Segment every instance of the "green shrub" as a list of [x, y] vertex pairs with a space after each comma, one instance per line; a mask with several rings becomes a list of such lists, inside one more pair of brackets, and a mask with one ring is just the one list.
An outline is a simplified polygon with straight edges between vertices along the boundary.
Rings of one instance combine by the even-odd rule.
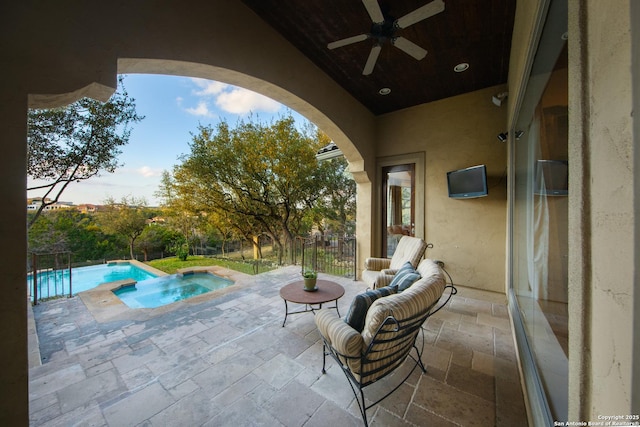
[[189, 254], [189, 249], [187, 244], [186, 243], [176, 248], [175, 253], [176, 253], [176, 257], [182, 261], [186, 261]]

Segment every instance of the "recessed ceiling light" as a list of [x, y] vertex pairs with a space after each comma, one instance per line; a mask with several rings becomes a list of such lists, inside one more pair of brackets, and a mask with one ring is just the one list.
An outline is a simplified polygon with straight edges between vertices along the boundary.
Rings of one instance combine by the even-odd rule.
[[469, 67], [469, 64], [467, 63], [459, 63], [454, 67], [454, 71], [459, 73], [460, 72], [466, 71]]
[[391, 93], [391, 89], [387, 87], [383, 87], [385, 88], [382, 88], [377, 92], [381, 95], [387, 95]]

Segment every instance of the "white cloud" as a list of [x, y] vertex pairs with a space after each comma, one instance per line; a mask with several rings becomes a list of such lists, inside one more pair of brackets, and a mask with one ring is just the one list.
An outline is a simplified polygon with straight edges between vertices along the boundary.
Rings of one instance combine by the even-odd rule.
[[203, 79], [196, 78], [192, 78], [192, 81], [202, 90], [194, 90], [193, 93], [198, 96], [215, 96], [219, 94], [229, 87], [227, 84], [215, 81], [211, 81]]
[[281, 104], [267, 97], [249, 90], [236, 87], [229, 91], [226, 91], [218, 95], [216, 99], [216, 105], [225, 111], [236, 114], [245, 114], [251, 112], [263, 111], [273, 113], [277, 112], [280, 108]]
[[[267, 97], [247, 89], [242, 88], [219, 82], [196, 78], [190, 80], [198, 87], [192, 91], [192, 94], [200, 98], [197, 107], [184, 109], [191, 114], [199, 116], [213, 117], [217, 116], [209, 108], [209, 102], [213, 102], [217, 107], [225, 112], [241, 115], [251, 112], [263, 112], [274, 113], [280, 110], [281, 104]], [[184, 100], [181, 98], [177, 98], [178, 105], [182, 105]]]
[[137, 168], [137, 173], [142, 176], [147, 178], [156, 176], [160, 176], [162, 171], [157, 169], [154, 169], [148, 166], [144, 166], [138, 169]]
[[197, 116], [210, 117], [216, 117], [216, 114], [209, 110], [209, 108], [206, 102], [201, 100], [195, 108], [187, 108], [184, 110], [190, 114]]

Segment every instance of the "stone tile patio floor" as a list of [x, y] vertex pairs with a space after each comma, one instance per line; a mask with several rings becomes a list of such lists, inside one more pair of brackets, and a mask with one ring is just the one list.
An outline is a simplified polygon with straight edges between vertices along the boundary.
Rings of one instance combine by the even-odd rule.
[[[333, 360], [329, 362], [327, 373], [322, 376], [322, 344], [311, 313], [290, 316], [283, 328], [284, 304], [278, 292], [282, 285], [299, 277], [299, 267], [286, 267], [272, 272], [240, 278], [237, 290], [188, 303], [177, 303], [173, 309], [146, 311], [144, 316], [117, 315], [106, 320], [101, 315], [96, 319], [81, 297], [51, 301], [32, 307], [38, 335], [29, 341], [31, 347], [39, 345], [42, 365], [34, 357], [30, 373], [30, 424], [34, 426], [292, 426], [361, 426], [362, 422], [355, 400], [345, 377]], [[426, 375], [417, 370], [392, 396], [368, 411], [371, 426], [521, 426], [527, 424], [526, 416], [504, 295], [458, 287], [459, 292], [446, 307], [428, 320], [424, 326]], [[346, 289], [345, 296], [339, 300], [340, 313], [345, 316], [354, 295], [366, 288], [365, 284], [348, 279], [321, 276], [341, 283]], [[377, 395], [390, 384], [386, 380], [367, 388], [364, 394]]]

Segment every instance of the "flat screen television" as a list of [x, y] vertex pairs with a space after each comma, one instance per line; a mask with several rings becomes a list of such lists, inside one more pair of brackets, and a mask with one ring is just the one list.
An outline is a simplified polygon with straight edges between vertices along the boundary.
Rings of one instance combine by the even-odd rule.
[[568, 195], [568, 162], [561, 160], [537, 160], [536, 169], [535, 194], [539, 195], [556, 196], [564, 196]]
[[464, 199], [482, 197], [488, 195], [486, 172], [486, 165], [479, 165], [462, 169], [447, 172], [448, 193], [450, 198]]

